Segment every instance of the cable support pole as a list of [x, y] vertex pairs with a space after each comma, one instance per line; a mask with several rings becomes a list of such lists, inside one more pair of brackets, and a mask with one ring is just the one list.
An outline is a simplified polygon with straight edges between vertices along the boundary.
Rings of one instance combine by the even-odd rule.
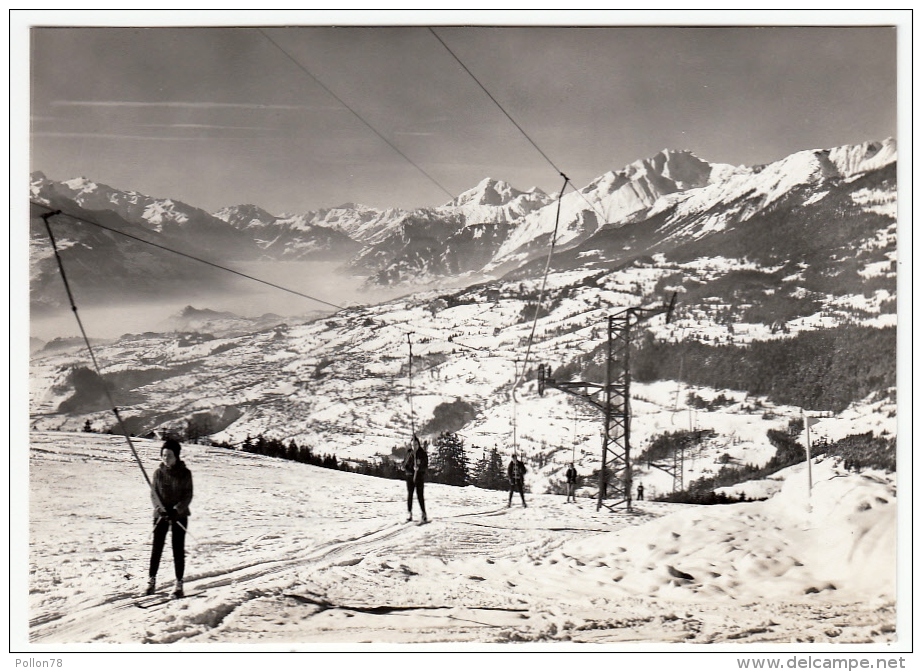
[[431, 182], [447, 195], [450, 199], [454, 199], [456, 195], [450, 192], [436, 180], [412, 160], [376, 129], [343, 100], [322, 82], [274, 40], [261, 28], [257, 28], [258, 32], [262, 35], [280, 51], [297, 67], [308, 76], [325, 91], [348, 110], [369, 129], [405, 160], [412, 165]]
[[[56, 213], [65, 215], [74, 219], [123, 236], [151, 246], [210, 266], [271, 287], [329, 306], [338, 310], [344, 310], [344, 307], [256, 277], [201, 258], [145, 239], [82, 217], [58, 210]], [[29, 201], [34, 205], [45, 208], [50, 206], [33, 201]]]
[[153, 485], [131, 439], [106, 383], [103, 377], [94, 352], [79, 314], [55, 239], [51, 229], [49, 219], [54, 216], [62, 214], [61, 210], [57, 210], [41, 215], [53, 249], [56, 260], [71, 307], [86, 345], [96, 372], [102, 382], [103, 389], [122, 432], [145, 480], [162, 508], [163, 503]]
[[409, 348], [409, 358], [408, 379], [409, 387], [408, 398], [410, 411], [411, 427], [411, 443], [415, 433], [415, 423], [413, 407], [412, 378], [412, 349], [411, 334], [407, 332], [407, 340]]
[[[623, 434], [624, 445], [623, 450], [624, 468], [623, 485], [627, 511], [632, 512], [633, 465], [631, 459], [630, 431], [632, 418], [630, 388], [631, 380], [630, 357], [630, 330], [632, 326], [630, 318], [631, 311], [629, 310], [625, 325], [624, 369], [623, 374], [624, 387]], [[634, 324], [638, 324], [639, 318]]]
[[574, 431], [573, 436], [573, 441], [571, 461], [575, 463], [575, 451], [577, 440], [577, 432], [578, 410], [576, 404], [571, 401], [573, 404], [573, 427]]
[[[512, 399], [512, 418], [513, 440], [514, 457], [517, 454], [517, 435], [516, 412], [516, 406], [517, 402], [513, 388]], [[517, 358], [514, 362], [515, 371], [515, 375], [518, 376], [518, 362]]]
[[607, 491], [608, 482], [607, 467], [609, 445], [611, 441], [610, 430], [612, 419], [612, 362], [613, 346], [614, 316], [608, 316], [608, 338], [605, 377], [603, 442], [602, 447], [602, 456], [599, 477], [597, 511], [601, 510]]

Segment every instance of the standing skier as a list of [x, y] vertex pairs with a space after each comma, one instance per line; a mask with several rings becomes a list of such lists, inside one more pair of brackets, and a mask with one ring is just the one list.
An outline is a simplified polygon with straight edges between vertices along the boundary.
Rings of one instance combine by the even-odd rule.
[[524, 476], [527, 470], [524, 464], [515, 454], [509, 464], [507, 470], [507, 475], [509, 483], [509, 498], [507, 508], [511, 508], [512, 499], [514, 492], [518, 491], [521, 497], [523, 507], [527, 508], [524, 496]]
[[637, 490], [637, 500], [639, 501], [643, 501], [644, 499], [644, 487], [642, 483], [638, 485]]
[[404, 466], [408, 497], [407, 501], [408, 513], [407, 522], [412, 521], [413, 517], [412, 510], [414, 489], [416, 492], [422, 516], [422, 523], [428, 522], [424, 500], [424, 485], [425, 477], [428, 466], [428, 455], [425, 449], [430, 443], [421, 444], [418, 438], [414, 433], [412, 445], [408, 450], [404, 460]]
[[576, 500], [575, 493], [577, 484], [578, 476], [573, 463], [571, 462], [566, 472], [567, 492], [567, 498], [566, 502], [568, 503], [572, 500], [575, 504]]
[[162, 462], [153, 475], [151, 491], [151, 498], [154, 508], [154, 527], [152, 552], [150, 563], [148, 584], [146, 594], [150, 595], [154, 593], [156, 588], [156, 577], [168, 530], [171, 531], [173, 559], [176, 581], [172, 597], [182, 597], [185, 558], [184, 545], [190, 511], [189, 506], [193, 497], [193, 482], [191, 472], [179, 458], [181, 449], [180, 443], [173, 439], [167, 439], [161, 449]]

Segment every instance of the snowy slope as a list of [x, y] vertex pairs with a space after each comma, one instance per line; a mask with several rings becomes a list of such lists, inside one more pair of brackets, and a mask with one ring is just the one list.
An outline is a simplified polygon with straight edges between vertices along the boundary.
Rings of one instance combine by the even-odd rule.
[[[339, 643], [514, 642], [575, 643], [886, 643], [895, 641], [894, 540], [896, 501], [892, 474], [840, 474], [829, 463], [815, 464], [811, 513], [806, 506], [802, 464], [783, 473], [784, 489], [768, 501], [717, 507], [638, 503], [633, 514], [598, 512], [590, 500], [564, 505], [562, 496], [529, 495], [529, 508], [505, 508], [505, 493], [430, 484], [425, 488], [431, 523], [424, 527], [405, 524], [405, 486], [400, 482], [361, 476], [221, 449], [187, 445], [182, 454], [195, 479], [186, 574], [187, 599], [138, 609], [133, 598], [145, 583], [150, 542], [150, 504], [145, 484], [122, 437], [66, 433], [32, 433], [29, 449], [29, 581], [12, 589], [14, 599], [28, 604], [28, 637], [32, 645], [174, 644], [181, 650], [206, 650], [215, 644], [284, 644], [299, 649]], [[134, 440], [148, 473], [157, 466], [160, 442]], [[170, 591], [173, 571], [167, 551], [159, 575], [162, 592]]]
[[[402, 444], [410, 427], [430, 422], [438, 404], [472, 403], [477, 415], [460, 431], [468, 448], [511, 450], [514, 431], [517, 447], [534, 463], [532, 489], [542, 493], [559, 480], [572, 457], [584, 475], [597, 468], [601, 419], [594, 410], [555, 390], [539, 397], [533, 377], [524, 381], [513, 404], [510, 394], [531, 330], [534, 311], [524, 297], [538, 289], [540, 278], [514, 283], [496, 283], [454, 294], [431, 291], [367, 307], [357, 307], [306, 323], [192, 342], [178, 334], [145, 334], [96, 347], [104, 373], [129, 372], [145, 384], [119, 392], [130, 400], [118, 400], [134, 431], [183, 427], [192, 413], [209, 413], [220, 419], [232, 408], [240, 418], [213, 438], [239, 443], [249, 434], [296, 441], [350, 460], [376, 459]], [[711, 427], [719, 436], [688, 464], [688, 479], [706, 476], [724, 452], [743, 463], [764, 464], [774, 453], [765, 432], [784, 427], [801, 413], [798, 408], [778, 407], [735, 390], [704, 390], [664, 380], [653, 385], [633, 384], [634, 446], [642, 446], [659, 433]], [[582, 270], [549, 274], [547, 293], [567, 292], [548, 315], [538, 320], [528, 368], [545, 361], [556, 367], [590, 352], [604, 340], [606, 318], [617, 307], [654, 303], [658, 281], [680, 271], [688, 282], [712, 283], [735, 266], [730, 260], [700, 259], [686, 265], [642, 264], [598, 277]], [[812, 316], [791, 321], [788, 335], [761, 323], [734, 322], [732, 330], [705, 305], [685, 305], [680, 298], [674, 321], [666, 325], [662, 316], [648, 322], [653, 333], [663, 341], [693, 338], [712, 343], [748, 343], [754, 340], [782, 339], [799, 332], [851, 321], [864, 314], [830, 302]], [[75, 391], [67, 377], [71, 367], [88, 366], [84, 351], [37, 352], [31, 363], [31, 420], [33, 428], [79, 430], [88, 418], [96, 428], [113, 424], [105, 404], [64, 415], [57, 407]], [[830, 441], [865, 432], [896, 434], [895, 403], [885, 397], [858, 403], [819, 427]], [[714, 411], [689, 410], [685, 397], [692, 393], [710, 400], [720, 392], [737, 403]], [[639, 467], [651, 496], [671, 490], [671, 477]], [[407, 366], [409, 333], [414, 350], [413, 380]], [[896, 316], [880, 312], [864, 318], [870, 322]]]

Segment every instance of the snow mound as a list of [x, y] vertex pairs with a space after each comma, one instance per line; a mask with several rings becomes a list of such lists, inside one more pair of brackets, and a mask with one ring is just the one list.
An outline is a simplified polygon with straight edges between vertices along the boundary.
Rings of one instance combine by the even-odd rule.
[[767, 501], [720, 506], [691, 506], [643, 525], [626, 528], [617, 533], [567, 544], [558, 553], [563, 557], [575, 557], [585, 564], [604, 564], [613, 568], [612, 583], [632, 595], [658, 596], [673, 599], [699, 599], [703, 596], [737, 599], [793, 599], [833, 591], [838, 599], [872, 598], [885, 601], [895, 599], [896, 551], [896, 500], [893, 474], [838, 474], [828, 461], [813, 466], [814, 487], [808, 501], [805, 464], [787, 469], [779, 493]]

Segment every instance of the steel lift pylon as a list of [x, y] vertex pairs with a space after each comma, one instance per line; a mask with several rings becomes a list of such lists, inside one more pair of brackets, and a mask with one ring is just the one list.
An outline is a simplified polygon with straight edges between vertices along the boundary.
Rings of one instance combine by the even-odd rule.
[[559, 381], [551, 377], [551, 368], [544, 363], [538, 366], [538, 391], [541, 396], [547, 388], [557, 389], [576, 396], [602, 411], [604, 425], [598, 488], [597, 511], [604, 506], [611, 511], [621, 504], [625, 504], [627, 512], [632, 510], [632, 477], [630, 431], [631, 410], [630, 405], [630, 352], [631, 330], [638, 323], [664, 313], [669, 324], [678, 294], [673, 292], [671, 300], [661, 306], [650, 308], [632, 307], [608, 317], [608, 333], [605, 382]]

